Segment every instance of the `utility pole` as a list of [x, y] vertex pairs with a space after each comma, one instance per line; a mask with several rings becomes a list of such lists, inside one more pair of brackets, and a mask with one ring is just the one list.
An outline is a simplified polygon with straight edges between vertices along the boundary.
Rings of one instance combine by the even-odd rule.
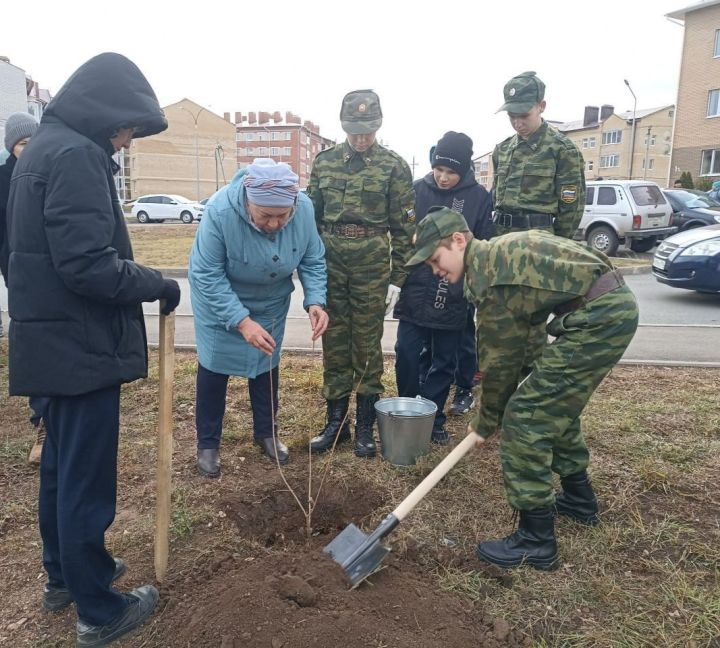
[[629, 167], [628, 179], [632, 180], [633, 165], [634, 153], [636, 130], [636, 109], [637, 101], [636, 96], [631, 87], [627, 79], [624, 79], [624, 83], [628, 88], [632, 95], [634, 99], [632, 121], [632, 126], [631, 145]]
[[412, 162], [410, 165], [412, 172], [412, 178], [414, 181], [415, 177], [415, 169], [418, 165], [415, 160], [415, 156], [413, 154]]
[[193, 119], [195, 131], [195, 147], [196, 169], [196, 199], [199, 203], [201, 199], [200, 194], [200, 178], [199, 159], [198, 136], [198, 120], [201, 113], [205, 110], [202, 106], [196, 115], [184, 106], [180, 107], [187, 112], [191, 117]]

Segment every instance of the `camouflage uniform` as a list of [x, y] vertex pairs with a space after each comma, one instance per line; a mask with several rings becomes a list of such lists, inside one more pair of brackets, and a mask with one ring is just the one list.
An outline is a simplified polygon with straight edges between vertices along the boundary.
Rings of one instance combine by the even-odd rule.
[[358, 394], [370, 395], [382, 393], [383, 364], [381, 342], [388, 284], [402, 286], [407, 275], [404, 265], [411, 250], [408, 221], [414, 222], [414, 195], [410, 168], [400, 156], [376, 142], [366, 152], [358, 153], [345, 142], [318, 154], [313, 166], [307, 192], [315, 207], [316, 220], [325, 246], [328, 278], [327, 295], [328, 328], [323, 337], [324, 386], [323, 394], [327, 400], [347, 397], [356, 386]]
[[[494, 172], [493, 191], [495, 213], [496, 235], [531, 229], [542, 229], [566, 238], [572, 238], [582, 217], [585, 199], [584, 161], [581, 153], [573, 142], [543, 121], [539, 128], [525, 140], [516, 133], [496, 146], [492, 156]], [[531, 72], [526, 72], [510, 80], [504, 88], [505, 103], [501, 109], [521, 113], [528, 109], [524, 107], [543, 100], [545, 85]], [[530, 337], [524, 362], [525, 374], [540, 356], [547, 340], [543, 326], [537, 326]]]
[[[582, 298], [598, 278], [613, 271], [609, 260], [603, 255], [577, 243], [538, 230], [508, 234], [490, 241], [471, 241], [465, 255], [465, 294], [483, 314], [478, 333], [484, 344], [478, 348], [478, 363], [485, 376], [481, 384], [481, 406], [470, 424], [484, 438], [501, 426], [502, 430], [501, 455], [507, 495], [510, 504], [521, 511], [551, 506], [554, 501], [551, 470], [563, 477], [583, 472], [588, 464], [588, 451], [581, 432], [580, 415], [594, 390], [623, 354], [637, 329], [638, 311], [633, 294], [624, 284], [589, 301]], [[547, 324], [547, 333], [557, 338], [553, 343], [546, 345], [530, 376], [516, 388], [528, 338], [535, 326], [545, 322], [551, 313], [564, 311]]]

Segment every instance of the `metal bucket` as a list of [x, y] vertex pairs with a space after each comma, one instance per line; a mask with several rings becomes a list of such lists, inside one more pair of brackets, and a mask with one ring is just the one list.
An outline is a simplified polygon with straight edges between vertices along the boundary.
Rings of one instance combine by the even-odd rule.
[[395, 465], [404, 466], [414, 465], [418, 457], [427, 453], [429, 448], [435, 415], [437, 408], [434, 402], [418, 396], [416, 398], [400, 397], [395, 397], [383, 399], [375, 403], [381, 447], [381, 453], [384, 459]]

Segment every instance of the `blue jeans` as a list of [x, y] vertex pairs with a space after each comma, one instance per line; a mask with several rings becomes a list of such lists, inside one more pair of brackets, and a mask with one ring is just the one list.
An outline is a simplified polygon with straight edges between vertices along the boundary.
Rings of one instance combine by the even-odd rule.
[[[456, 364], [458, 331], [434, 329], [424, 327], [402, 320], [399, 323], [395, 348], [396, 356], [395, 372], [399, 396], [412, 397], [419, 395], [434, 402], [437, 408], [434, 424], [436, 430], [443, 428], [446, 420], [444, 409], [452, 382]], [[423, 358], [430, 366], [426, 369], [422, 366]]]
[[[198, 449], [219, 449], [226, 403], [227, 387], [229, 376], [208, 370], [198, 363], [196, 390], [196, 425]], [[278, 411], [278, 385], [279, 375], [278, 366], [271, 370], [248, 380], [248, 387], [253, 417], [253, 435], [256, 440], [273, 436], [272, 422]]]
[[39, 523], [43, 546], [43, 562], [52, 586], [68, 588], [76, 602], [78, 618], [89, 624], [104, 625], [123, 612], [128, 603], [125, 596], [110, 587], [116, 564], [104, 546], [104, 533], [114, 520], [116, 505], [120, 385], [72, 397], [50, 397], [44, 415], [46, 434], [40, 469]]

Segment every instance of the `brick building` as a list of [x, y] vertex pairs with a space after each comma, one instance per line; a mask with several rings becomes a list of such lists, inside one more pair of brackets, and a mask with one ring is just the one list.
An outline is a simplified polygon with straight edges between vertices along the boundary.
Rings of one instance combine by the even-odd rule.
[[[300, 187], [307, 187], [313, 162], [317, 153], [334, 145], [334, 141], [320, 135], [319, 127], [313, 123], [286, 111], [284, 120], [281, 113], [255, 112], [243, 113], [235, 112], [237, 167], [241, 168], [252, 162], [254, 158], [266, 157], [289, 164], [299, 178]], [[230, 121], [230, 113], [225, 113], [225, 119]]]
[[235, 125], [187, 98], [163, 108], [169, 125], [167, 130], [151, 137], [134, 140], [129, 151], [117, 157], [122, 171], [116, 178], [121, 199], [128, 200], [150, 193], [178, 194], [194, 200], [200, 200], [209, 197], [219, 188], [230, 182], [237, 169], [235, 150]]
[[671, 183], [683, 172], [690, 172], [694, 180], [705, 179], [706, 183], [720, 179], [720, 0], [707, 0], [667, 14], [668, 18], [684, 25], [684, 36], [681, 60], [672, 160], [669, 177]]

